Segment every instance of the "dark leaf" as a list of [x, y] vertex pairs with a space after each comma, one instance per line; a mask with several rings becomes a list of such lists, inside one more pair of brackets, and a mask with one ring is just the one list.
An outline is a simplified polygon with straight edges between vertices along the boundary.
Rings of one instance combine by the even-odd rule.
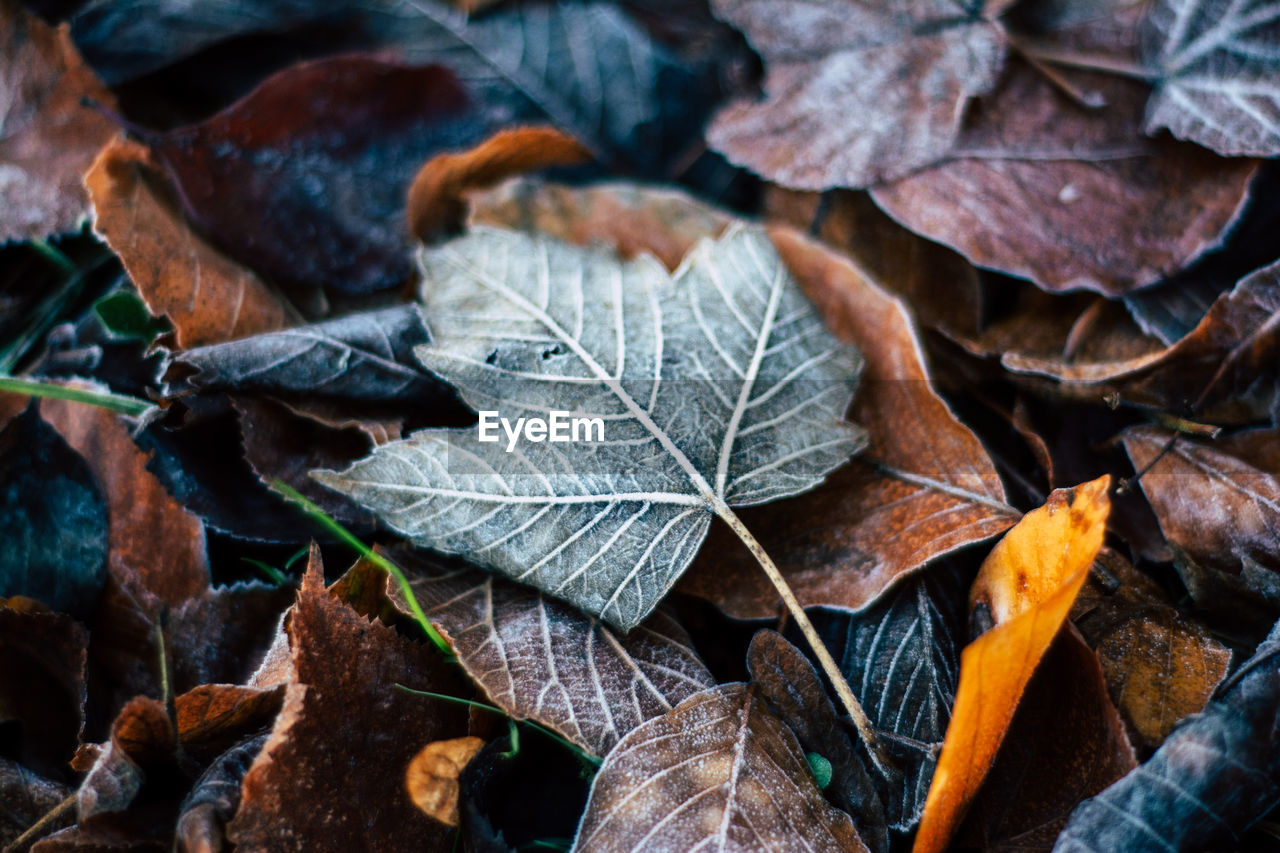
[[[72, 793], [73, 789], [61, 783], [41, 777], [16, 762], [0, 756], [0, 801], [5, 805], [0, 810], [0, 847], [7, 847], [40, 818], [53, 809]], [[74, 820], [74, 811], [67, 813], [64, 819], [51, 828], [57, 828]]]
[[267, 740], [267, 734], [250, 736], [241, 741], [214, 760], [198, 779], [182, 804], [176, 830], [176, 850], [180, 853], [215, 853], [226, 846], [225, 829], [239, 805], [241, 784], [246, 773]]
[[619, 742], [597, 773], [574, 847], [576, 851], [660, 849], [691, 850], [705, 846], [727, 851], [816, 849], [867, 851], [847, 815], [831, 807], [823, 797], [793, 733], [767, 710], [757, 691], [742, 684], [726, 684], [693, 694], [666, 714], [642, 724]]
[[20, 595], [38, 599], [53, 609], [83, 614], [89, 613], [105, 579], [108, 541], [107, 506], [89, 465], [59, 434], [42, 420], [34, 404], [0, 430], [0, 466], [4, 471], [4, 487], [0, 492], [0, 538], [5, 544], [0, 550], [0, 597]]
[[1280, 757], [1276, 748], [1275, 727], [1280, 708], [1280, 625], [1224, 685], [1204, 712], [1177, 728], [1150, 760], [1092, 799], [1077, 807], [1054, 848], [1059, 853], [1084, 853], [1088, 851], [1152, 851], [1229, 849], [1242, 832], [1280, 802]]

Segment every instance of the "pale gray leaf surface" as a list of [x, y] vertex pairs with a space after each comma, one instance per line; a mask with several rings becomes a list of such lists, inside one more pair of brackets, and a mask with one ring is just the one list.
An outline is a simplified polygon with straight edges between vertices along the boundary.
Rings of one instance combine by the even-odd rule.
[[1223, 154], [1271, 157], [1280, 154], [1280, 5], [1273, 0], [1157, 0], [1149, 12], [1142, 35], [1143, 60], [1158, 76], [1147, 110], [1145, 128], [1149, 134], [1166, 127], [1177, 137], [1191, 140]]
[[[430, 620], [449, 635], [461, 664], [494, 704], [515, 718], [535, 720], [596, 755], [604, 755], [627, 733], [647, 720], [664, 714], [691, 694], [715, 685], [713, 677], [696, 653], [684, 628], [661, 607], [627, 636], [620, 636], [596, 619], [529, 588], [475, 569], [446, 569], [397, 555], [396, 561], [411, 572], [411, 587]], [[389, 593], [396, 598], [399, 589], [389, 586]]]
[[1058, 853], [1098, 853], [1121, 850], [1133, 853], [1237, 849], [1239, 835], [1280, 801], [1280, 742], [1277, 738], [1277, 720], [1280, 713], [1280, 627], [1278, 623], [1253, 655], [1218, 691], [1218, 698], [1175, 730], [1150, 759], [1096, 796], [1077, 805], [1053, 849]]
[[856, 349], [831, 337], [762, 231], [740, 227], [698, 245], [673, 275], [648, 254], [622, 263], [611, 250], [579, 248], [553, 239], [478, 227], [472, 234], [422, 254], [423, 299], [434, 344], [417, 350], [426, 367], [455, 385], [466, 403], [478, 411], [497, 411], [511, 422], [559, 410], [603, 420], [603, 442], [479, 442], [478, 429], [424, 430], [404, 441], [381, 446], [345, 472], [315, 472], [315, 477], [378, 513], [392, 528], [435, 550], [461, 555], [543, 589], [628, 631], [644, 619], [692, 560], [717, 507], [764, 502], [810, 489], [863, 446], [863, 431], [843, 421], [862, 365]]
[[744, 684], [726, 684], [692, 695], [670, 712], [636, 728], [615, 747], [597, 773], [573, 850], [578, 851], [787, 851], [866, 851], [848, 815], [828, 805], [817, 787], [805, 758], [792, 732], [765, 708], [763, 700]]
[[979, 2], [822, 3], [811, 0], [716, 0], [712, 5], [716, 15], [742, 30], [766, 63], [765, 100], [733, 103], [719, 113], [708, 131], [708, 142], [732, 161], [791, 188], [822, 190], [837, 186], [858, 188], [893, 179], [942, 159], [952, 149], [969, 100], [994, 88], [1005, 59], [1006, 39], [1002, 26], [986, 18], [1004, 4]]

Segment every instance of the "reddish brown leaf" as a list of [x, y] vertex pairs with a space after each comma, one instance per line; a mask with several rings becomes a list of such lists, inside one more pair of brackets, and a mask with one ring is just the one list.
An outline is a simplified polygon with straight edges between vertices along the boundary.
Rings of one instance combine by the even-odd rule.
[[408, 191], [407, 216], [411, 232], [420, 242], [429, 243], [459, 232], [467, 217], [466, 195], [472, 191], [491, 187], [507, 178], [556, 166], [568, 166], [590, 161], [591, 152], [570, 136], [550, 127], [526, 127], [503, 130], [468, 151], [435, 155], [418, 171]]
[[87, 99], [108, 107], [115, 105], [112, 96], [82, 60], [72, 44], [66, 26], [55, 30], [27, 11], [15, 0], [0, 2], [0, 81], [6, 94], [0, 114], [0, 241], [37, 239], [76, 229], [87, 216], [90, 204], [80, 180], [98, 149], [118, 131], [110, 120], [83, 100]]
[[983, 564], [970, 595], [971, 622], [995, 624], [962, 651], [959, 683], [951, 718], [913, 849], [914, 853], [944, 850], [987, 774], [1034, 671], [1058, 633], [1102, 543], [1109, 508], [1107, 476], [1072, 489], [1054, 491], [1044, 506], [1026, 515], [997, 545]]
[[164, 185], [163, 178], [151, 167], [152, 154], [139, 144], [117, 138], [101, 151], [85, 179], [95, 207], [95, 228], [121, 258], [133, 282], [153, 313], [167, 316], [174, 325], [177, 346], [185, 348], [222, 342], [293, 325], [298, 313], [255, 274], [224, 255], [198, 236], [176, 208], [176, 200]]
[[164, 705], [156, 700], [139, 696], [128, 702], [118, 715], [112, 725], [111, 740], [108, 751], [112, 748], [122, 750], [138, 765], [160, 763], [172, 757], [175, 751], [175, 728]]
[[175, 701], [176, 725], [183, 749], [201, 761], [211, 761], [244, 737], [267, 726], [280, 709], [283, 697], [283, 688], [267, 690], [231, 684], [203, 684], [177, 697]]
[[468, 736], [429, 743], [411, 761], [406, 772], [405, 786], [413, 803], [426, 815], [448, 826], [457, 826], [459, 821], [458, 801], [459, 791], [458, 778], [467, 764], [484, 745], [485, 741], [477, 737]]
[[1071, 812], [1080, 801], [1096, 794], [1137, 766], [1120, 717], [1110, 701], [1097, 658], [1077, 632], [1067, 629], [1057, 635], [1026, 689], [1005, 738], [959, 834], [959, 846], [1003, 853], [1027, 853], [1050, 850]]
[[[1004, 505], [1004, 488], [981, 444], [932, 390], [921, 346], [906, 307], [839, 256], [789, 231], [776, 229], [771, 236], [787, 264], [838, 338], [858, 343], [866, 362], [863, 383], [848, 418], [867, 427], [871, 439], [867, 450], [811, 492], [765, 508], [746, 508], [739, 513], [783, 572], [802, 603], [858, 609], [868, 604], [897, 578], [950, 551], [1000, 533], [1013, 523], [1017, 513]], [[724, 529], [717, 526], [679, 588], [710, 599], [735, 618], [776, 616], [778, 596], [755, 565], [753, 556]]]
[[465, 734], [466, 712], [450, 704], [428, 702], [395, 689], [397, 682], [419, 689], [452, 692], [459, 687], [435, 648], [406, 639], [380, 623], [369, 621], [325, 591], [318, 550], [313, 547], [311, 560], [290, 619], [291, 671], [284, 707], [267, 742], [244, 780], [241, 805], [227, 832], [233, 842], [248, 849], [295, 848], [414, 850], [446, 845], [446, 830], [415, 809], [403, 786], [403, 772], [420, 744]]
[[1236, 622], [1270, 622], [1280, 603], [1280, 430], [1248, 430], [1210, 444], [1181, 437], [1166, 451], [1172, 433], [1156, 427], [1133, 427], [1122, 434], [1124, 446], [1137, 469], [1149, 468], [1139, 482], [1158, 518], [1165, 537], [1187, 557], [1175, 562], [1192, 597], [1200, 604]]
[[708, 132], [708, 142], [735, 162], [786, 186], [802, 189], [858, 188], [897, 178], [946, 157], [955, 141], [968, 101], [995, 87], [1007, 48], [1003, 27], [993, 21], [1007, 3], [1002, 0], [959, 8], [941, 1], [895, 7], [859, 2], [829, 6], [749, 0], [718, 0], [712, 4], [716, 14], [742, 30], [766, 64], [763, 103], [738, 102], [720, 111]]
[[[1258, 161], [1221, 158], [1192, 145], [1164, 140], [1147, 142], [1140, 132], [1140, 106], [1131, 95], [1129, 81], [1102, 77], [1096, 83], [1111, 103], [1106, 110], [1090, 110], [1077, 105], [1025, 64], [1013, 63], [983, 116], [995, 116], [999, 126], [982, 136], [982, 158], [960, 158], [871, 190], [875, 201], [899, 222], [962, 253], [975, 264], [1026, 278], [1053, 292], [1084, 288], [1115, 296], [1159, 281], [1216, 245], [1241, 208]], [[1116, 140], [1132, 139], [1124, 156], [1115, 155]]]
[[1094, 571], [1076, 602], [1072, 618], [1099, 657], [1110, 694], [1136, 744], [1151, 750], [1159, 746], [1181, 719], [1201, 711], [1227, 673], [1232, 654], [1228, 648], [1212, 637], [1203, 625], [1180, 614], [1166, 598], [1158, 585], [1140, 573], [1119, 555], [1104, 548]]

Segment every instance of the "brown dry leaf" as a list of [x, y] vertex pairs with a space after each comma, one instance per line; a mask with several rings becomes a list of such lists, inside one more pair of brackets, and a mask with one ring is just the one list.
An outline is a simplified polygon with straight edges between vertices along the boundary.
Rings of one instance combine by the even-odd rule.
[[429, 743], [412, 759], [406, 771], [405, 786], [413, 803], [426, 815], [448, 826], [457, 826], [459, 822], [458, 798], [459, 794], [459, 776], [468, 763], [484, 745], [485, 741], [478, 737], [468, 736]]
[[[0, 756], [0, 801], [5, 805], [0, 811], [0, 849], [5, 849], [34, 823], [61, 803], [74, 790], [66, 785], [37, 775], [18, 763]], [[53, 827], [61, 826], [74, 820], [74, 813], [69, 813]]]
[[1100, 76], [1089, 81], [1108, 99], [1107, 110], [1088, 110], [1069, 99], [1025, 63], [1011, 62], [999, 89], [992, 95], [979, 120], [993, 116], [997, 126], [975, 131], [966, 147], [973, 153], [871, 190], [873, 198], [889, 215], [918, 233], [956, 249], [976, 265], [1031, 279], [1050, 292], [1087, 288], [1113, 297], [1158, 282], [1218, 244], [1243, 207], [1258, 160], [1221, 158], [1194, 145], [1168, 140], [1147, 140], [1141, 133], [1141, 88], [1131, 81]]
[[1071, 489], [1055, 490], [1043, 506], [1027, 514], [994, 548], [983, 564], [970, 595], [971, 621], [995, 624], [962, 651], [960, 677], [951, 718], [913, 849], [914, 853], [944, 851], [989, 770], [1031, 676], [1060, 629], [1102, 543], [1109, 509], [1109, 475]]
[[1173, 433], [1153, 426], [1138, 426], [1121, 433], [1124, 446], [1137, 470], [1151, 465], [1139, 482], [1169, 542], [1182, 552], [1184, 559], [1174, 561], [1188, 589], [1198, 604], [1239, 624], [1243, 621], [1270, 624], [1280, 606], [1280, 429], [1247, 430], [1210, 444], [1181, 437], [1165, 452]]
[[228, 258], [195, 233], [185, 219], [145, 145], [118, 138], [104, 147], [84, 179], [94, 202], [95, 229], [120, 258], [151, 312], [171, 319], [179, 349], [214, 344], [289, 327], [300, 319], [295, 309], [253, 272]]
[[[892, 581], [944, 554], [1002, 532], [1016, 520], [1017, 512], [1006, 505], [1002, 483], [980, 442], [932, 390], [921, 345], [906, 307], [841, 257], [790, 230], [774, 229], [770, 235], [786, 263], [838, 339], [858, 343], [866, 364], [860, 391], [847, 417], [866, 426], [870, 439], [867, 450], [811, 492], [762, 508], [745, 508], [739, 514], [780, 568], [802, 604], [859, 609], [873, 601]], [[759, 571], [748, 551], [724, 528], [717, 526], [678, 588], [709, 599], [736, 618], [766, 618], [777, 614], [777, 593]]]
[[466, 731], [466, 711], [448, 703], [432, 703], [394, 688], [395, 684], [453, 694], [461, 687], [436, 648], [406, 639], [377, 621], [369, 621], [325, 590], [318, 549], [313, 546], [311, 559], [289, 621], [291, 673], [284, 704], [268, 740], [244, 779], [241, 805], [227, 832], [228, 839], [245, 849], [346, 849], [417, 850], [447, 846], [447, 830], [418, 811], [406, 796], [402, 773], [420, 744], [463, 735]]
[[268, 726], [280, 709], [283, 698], [283, 689], [263, 689], [231, 684], [203, 684], [175, 698], [176, 724], [180, 741], [184, 749], [200, 761], [211, 761], [247, 735]]
[[1203, 709], [1227, 673], [1231, 658], [1231, 650], [1211, 636], [1205, 626], [1180, 614], [1164, 596], [1159, 586], [1131, 566], [1124, 558], [1104, 547], [1092, 575], [1077, 600], [1072, 617], [1085, 638], [1098, 654], [1109, 692], [1135, 743], [1148, 750], [1159, 746], [1180, 720]]
[[12, 240], [30, 240], [75, 230], [87, 217], [90, 202], [80, 180], [98, 150], [119, 131], [108, 117], [82, 101], [86, 99], [111, 108], [115, 100], [80, 57], [71, 40], [67, 26], [54, 29], [24, 9], [17, 0], [1, 0], [0, 5], [0, 89], [6, 93], [0, 111], [0, 213], [0, 245]]
[[710, 847], [723, 851], [789, 851], [804, 849], [866, 852], [848, 815], [826, 804], [803, 754], [792, 732], [768, 711], [754, 689], [737, 683], [720, 685], [692, 695], [666, 714], [644, 723], [621, 740], [598, 770], [573, 850], [692, 850]]
[[550, 127], [524, 127], [503, 129], [469, 151], [436, 155], [421, 167], [410, 186], [406, 213], [411, 232], [419, 241], [429, 244], [460, 232], [468, 213], [466, 197], [471, 191], [489, 188], [510, 177], [558, 166], [570, 166], [590, 161], [593, 155], [587, 148], [569, 135]]
[[732, 103], [717, 115], [707, 133], [708, 142], [732, 161], [779, 183], [799, 189], [858, 188], [894, 179], [943, 159], [954, 145], [969, 100], [995, 87], [1007, 52], [1005, 29], [994, 20], [1009, 3], [1003, 0], [959, 6], [939, 0], [892, 6], [869, 2], [822, 4], [760, 0], [714, 0], [714, 13], [743, 31], [766, 65], [765, 101]]
[[1111, 702], [1096, 656], [1076, 631], [1066, 629], [1058, 634], [1030, 681], [998, 753], [959, 834], [958, 846], [1000, 853], [1048, 852], [1078, 802], [1098, 793], [1137, 766], [1120, 717]]
[[510, 181], [491, 191], [472, 195], [470, 222], [518, 229], [550, 235], [582, 246], [600, 242], [615, 247], [622, 258], [629, 259], [644, 251], [654, 255], [669, 270], [674, 270], [702, 237], [717, 238], [732, 221], [728, 213], [694, 202], [682, 192], [625, 184], [601, 184], [585, 187], [571, 187], [521, 179]]
[[[686, 630], [663, 607], [626, 635], [539, 591], [478, 570], [446, 570], [397, 554], [396, 561], [411, 572], [412, 588], [427, 615], [449, 638], [463, 667], [495, 704], [516, 719], [533, 718], [594, 755], [605, 755], [627, 733], [649, 719], [662, 715], [693, 693], [714, 686], [714, 678], [693, 649]], [[396, 586], [389, 591], [404, 613], [409, 611]]]

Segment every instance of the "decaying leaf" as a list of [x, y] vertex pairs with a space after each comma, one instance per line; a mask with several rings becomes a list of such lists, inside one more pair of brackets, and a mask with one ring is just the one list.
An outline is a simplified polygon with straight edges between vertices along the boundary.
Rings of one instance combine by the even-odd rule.
[[160, 174], [152, 167], [152, 154], [140, 144], [117, 138], [101, 151], [84, 179], [94, 203], [95, 229], [121, 258], [133, 282], [154, 314], [167, 316], [174, 326], [177, 345], [184, 348], [218, 343], [291, 326], [298, 318], [297, 311], [254, 273], [219, 252], [196, 233], [176, 208], [177, 202], [165, 188]]
[[105, 107], [115, 104], [111, 95], [78, 55], [65, 28], [54, 29], [29, 12], [16, 0], [0, 2], [0, 87], [5, 93], [0, 115], [0, 246], [11, 240], [42, 239], [47, 236], [76, 230], [87, 217], [90, 205], [80, 179], [99, 148], [117, 132], [111, 120], [83, 101], [87, 99]]
[[437, 155], [427, 162], [418, 172], [409, 188], [407, 214], [411, 232], [420, 242], [427, 243], [459, 233], [467, 217], [466, 193], [491, 187], [509, 177], [552, 167], [576, 165], [588, 161], [591, 155], [583, 145], [560, 131], [549, 127], [526, 127], [501, 131], [469, 151]]
[[1003, 0], [957, 5], [940, 1], [890, 7], [864, 1], [830, 5], [801, 2], [780, 4], [754, 0], [718, 0], [712, 5], [717, 15], [741, 29], [766, 62], [765, 102], [733, 104], [722, 110], [708, 132], [708, 141], [732, 160], [784, 185], [801, 189], [858, 188], [894, 179], [946, 157], [955, 141], [969, 100], [994, 88], [1005, 58], [1006, 37], [1002, 26], [993, 20], [1007, 4]]
[[0, 494], [0, 538], [5, 544], [0, 550], [0, 597], [19, 595], [38, 599], [52, 609], [80, 614], [89, 613], [105, 579], [108, 537], [106, 504], [89, 466], [42, 418], [34, 405], [0, 428], [0, 464], [3, 468], [6, 487]]
[[694, 694], [664, 715], [640, 725], [618, 743], [596, 775], [574, 847], [575, 852], [604, 849], [624, 851], [718, 849], [728, 851], [790, 851], [798, 849], [866, 851], [848, 815], [826, 804], [793, 734], [764, 707], [763, 699], [745, 684], [725, 684]]
[[958, 835], [957, 847], [973, 847], [1003, 853], [1048, 851], [1076, 805], [1083, 799], [1095, 795], [1137, 766], [1123, 724], [1110, 700], [1097, 658], [1077, 632], [1070, 629], [1059, 632], [1027, 686], [999, 751]]
[[1240, 3], [1221, 0], [1156, 0], [1147, 16], [1141, 42], [1145, 66], [1157, 75], [1144, 126], [1149, 134], [1167, 127], [1175, 136], [1208, 146], [1222, 154], [1273, 157], [1280, 153], [1280, 82], [1276, 76], [1275, 57], [1280, 49], [1280, 10], [1266, 0]]
[[[397, 562], [413, 571], [412, 588], [428, 617], [450, 638], [462, 666], [495, 704], [516, 719], [530, 718], [552, 729], [594, 755], [605, 755], [624, 735], [648, 719], [662, 715], [690, 695], [716, 683], [695, 652], [686, 633], [671, 614], [660, 608], [630, 633], [621, 636], [601, 622], [539, 592], [481, 571], [462, 569], [447, 571], [397, 556]], [[390, 591], [399, 600], [399, 590]]]
[[944, 850], [989, 769], [1031, 676], [1058, 633], [1102, 543], [1109, 508], [1107, 476], [1072, 489], [1054, 491], [1044, 506], [1026, 515], [995, 547], [983, 564], [970, 595], [971, 622], [995, 624], [963, 650], [961, 657], [960, 678], [952, 714], [913, 848], [916, 853]]
[[[1016, 520], [1016, 512], [1006, 505], [1004, 487], [981, 443], [932, 389], [921, 343], [905, 304], [888, 294], [848, 261], [791, 231], [775, 228], [770, 234], [784, 261], [837, 339], [857, 345], [867, 361], [863, 381], [848, 418], [868, 429], [868, 450], [813, 491], [767, 508], [746, 509], [741, 513], [804, 604], [862, 609], [898, 578], [947, 553], [1002, 532]], [[681, 589], [707, 598], [737, 618], [766, 618], [777, 614], [778, 594], [754, 566], [754, 558], [727, 530], [717, 527]]]
[[1073, 608], [1073, 620], [1099, 657], [1110, 694], [1136, 745], [1156, 749], [1182, 719], [1201, 711], [1227, 673], [1231, 658], [1230, 650], [1210, 634], [1204, 625], [1179, 613], [1166, 598], [1160, 588], [1116, 554], [1104, 548], [1094, 571]]
[[569, 601], [627, 630], [640, 623], [678, 579], [704, 538], [712, 513], [732, 517], [730, 506], [763, 502], [811, 488], [860, 448], [862, 432], [842, 420], [862, 365], [855, 349], [830, 338], [763, 233], [743, 227], [698, 247], [673, 278], [650, 256], [622, 263], [609, 251], [581, 249], [550, 239], [478, 227], [468, 236], [423, 253], [423, 299], [434, 344], [416, 351], [427, 367], [455, 384], [466, 402], [476, 410], [499, 410], [503, 418], [542, 418], [559, 406], [576, 417], [597, 418], [603, 435], [559, 446], [539, 440], [481, 442], [476, 428], [422, 431], [405, 441], [384, 445], [345, 472], [316, 472], [316, 478], [374, 510], [395, 529], [440, 551], [460, 553]]
[[420, 744], [465, 734], [466, 713], [454, 704], [430, 703], [393, 688], [398, 683], [422, 689], [453, 692], [459, 687], [436, 648], [401, 637], [392, 629], [366, 619], [325, 591], [318, 549], [313, 547], [311, 559], [290, 618], [291, 670], [284, 706], [266, 743], [244, 779], [241, 805], [226, 834], [235, 845], [250, 849], [276, 848], [413, 849], [445, 844], [445, 830], [413, 807], [403, 787], [403, 771]]
[[459, 790], [458, 777], [469, 762], [485, 743], [480, 737], [468, 736], [432, 742], [414, 756], [406, 772], [405, 785], [414, 804], [426, 815], [448, 826], [457, 826], [459, 821], [458, 800]]
[[[61, 803], [73, 790], [67, 785], [41, 777], [11, 759], [0, 757], [0, 799], [6, 806], [0, 813], [0, 846], [7, 847], [34, 823]], [[55, 828], [74, 820], [74, 814], [69, 812]]]
[[1235, 619], [1264, 619], [1280, 606], [1280, 430], [1247, 430], [1210, 444], [1181, 437], [1166, 450], [1173, 433], [1156, 427], [1138, 426], [1122, 433], [1126, 450], [1139, 471], [1151, 465], [1139, 482], [1155, 512], [1165, 537], [1188, 557], [1177, 564], [1191, 595], [1204, 606]]
[[240, 801], [240, 790], [243, 778], [269, 736], [261, 733], [242, 740], [213, 761], [196, 782], [181, 805], [176, 829], [175, 848], [179, 853], [214, 853], [225, 847], [225, 827], [234, 815]]
[[855, 827], [870, 853], [886, 853], [890, 847], [884, 808], [868, 770], [868, 761], [859, 756], [850, 732], [841, 722], [817, 671], [799, 649], [774, 631], [762, 630], [753, 637], [747, 659], [753, 686], [795, 736], [805, 754], [822, 756], [830, 768], [830, 778], [825, 785], [819, 784], [828, 800], [854, 818]]
[[1241, 832], [1280, 802], [1280, 759], [1274, 735], [1277, 716], [1280, 711], [1280, 625], [1218, 691], [1217, 698], [1204, 711], [1175, 730], [1150, 760], [1075, 810], [1053, 849], [1059, 853], [1088, 853], [1119, 850], [1210, 850], [1231, 848]]

